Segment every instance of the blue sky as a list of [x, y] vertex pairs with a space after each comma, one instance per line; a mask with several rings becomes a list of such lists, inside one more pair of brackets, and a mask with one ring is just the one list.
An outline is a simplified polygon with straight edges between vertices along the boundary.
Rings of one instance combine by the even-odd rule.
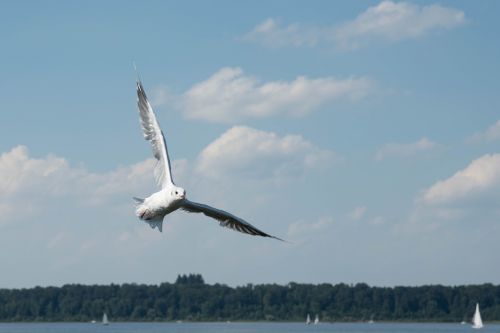
[[[0, 94], [0, 287], [124, 282], [155, 283], [174, 280], [179, 273], [202, 273], [207, 282], [234, 285], [250, 283], [325, 282], [366, 283], [383, 286], [437, 284], [499, 283], [500, 191], [500, 64], [498, 2], [444, 1], [393, 2], [389, 1], [274, 1], [251, 3], [228, 1], [198, 2], [49, 2], [2, 3], [0, 26], [2, 75]], [[251, 237], [223, 229], [206, 217], [177, 212], [167, 217], [161, 234], [135, 218], [132, 196], [144, 197], [156, 190], [149, 144], [143, 140], [138, 120], [133, 60], [136, 64], [165, 133], [176, 183], [187, 189], [188, 198], [228, 210], [267, 232], [292, 242], [286, 244], [268, 239]]]

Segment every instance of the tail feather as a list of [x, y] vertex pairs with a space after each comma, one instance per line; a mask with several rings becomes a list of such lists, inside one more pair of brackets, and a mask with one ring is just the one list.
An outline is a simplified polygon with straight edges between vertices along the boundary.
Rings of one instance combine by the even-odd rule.
[[133, 198], [134, 202], [135, 200], [136, 206], [136, 214], [140, 219], [146, 223], [148, 223], [152, 229], [158, 228], [159, 231], [162, 232], [163, 220], [164, 216], [159, 216], [157, 215], [155, 216], [154, 212], [150, 211], [148, 207], [144, 204], [145, 199], [134, 197]]
[[147, 221], [144, 221], [149, 224], [152, 229], [158, 228], [159, 231], [162, 232], [163, 218], [159, 219]]
[[143, 203], [145, 199], [140, 198], [136, 197], [133, 197], [133, 201], [134, 200], [136, 204], [141, 204]]

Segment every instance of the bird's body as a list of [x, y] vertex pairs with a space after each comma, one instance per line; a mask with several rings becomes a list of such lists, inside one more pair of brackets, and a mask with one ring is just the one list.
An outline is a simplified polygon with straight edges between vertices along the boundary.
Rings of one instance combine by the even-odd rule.
[[136, 215], [143, 220], [147, 221], [159, 217], [163, 217], [168, 214], [176, 210], [181, 206], [178, 200], [174, 200], [167, 192], [167, 190], [161, 190], [144, 199], [136, 200], [138, 204], [136, 210]]
[[142, 83], [138, 80], [137, 85], [138, 105], [141, 123], [145, 139], [151, 142], [152, 146], [153, 154], [157, 161], [155, 172], [157, 183], [161, 186], [161, 190], [144, 199], [134, 198], [136, 202], [136, 215], [142, 220], [147, 223], [153, 228], [158, 228], [161, 233], [163, 221], [165, 216], [179, 209], [194, 213], [202, 213], [207, 216], [219, 221], [220, 225], [247, 234], [280, 239], [261, 231], [242, 219], [225, 211], [206, 205], [190, 201], [186, 197], [186, 191], [182, 188], [175, 185], [172, 179], [170, 163], [166, 142], [153, 110], [147, 99]]
[[167, 188], [154, 193], [150, 196], [144, 199], [134, 198], [137, 204], [136, 211], [136, 215], [142, 220], [150, 224], [153, 228], [157, 227], [161, 231], [162, 227], [162, 223], [165, 216], [181, 207], [183, 198], [178, 198], [171, 195], [172, 190]]

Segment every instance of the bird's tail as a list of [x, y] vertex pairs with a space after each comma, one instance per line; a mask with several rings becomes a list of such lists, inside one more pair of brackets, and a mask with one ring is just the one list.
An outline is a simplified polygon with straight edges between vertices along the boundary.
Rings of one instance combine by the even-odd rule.
[[133, 199], [137, 205], [141, 205], [140, 204], [144, 203], [144, 201], [145, 199], [134, 197], [133, 198]]
[[157, 216], [155, 217], [151, 216], [150, 212], [147, 207], [146, 208], [143, 204], [145, 200], [145, 199], [134, 197], [133, 198], [136, 204], [136, 214], [140, 219], [149, 224], [151, 228], [155, 229], [156, 228], [161, 232], [162, 232], [163, 220], [164, 216]]
[[152, 229], [158, 228], [159, 232], [162, 232], [163, 218], [164, 217], [158, 217], [158, 218], [151, 220], [143, 221], [149, 224]]

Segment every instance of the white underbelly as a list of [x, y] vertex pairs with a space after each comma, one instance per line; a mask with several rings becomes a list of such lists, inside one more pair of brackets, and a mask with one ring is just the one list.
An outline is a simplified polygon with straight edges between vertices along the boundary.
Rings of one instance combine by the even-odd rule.
[[136, 214], [140, 219], [148, 221], [149, 220], [156, 220], [162, 218], [166, 215], [174, 211], [179, 208], [179, 205], [174, 202], [170, 202], [166, 197], [165, 194], [161, 191], [155, 193], [149, 197], [145, 199], [143, 203], [138, 206], [136, 210]]

